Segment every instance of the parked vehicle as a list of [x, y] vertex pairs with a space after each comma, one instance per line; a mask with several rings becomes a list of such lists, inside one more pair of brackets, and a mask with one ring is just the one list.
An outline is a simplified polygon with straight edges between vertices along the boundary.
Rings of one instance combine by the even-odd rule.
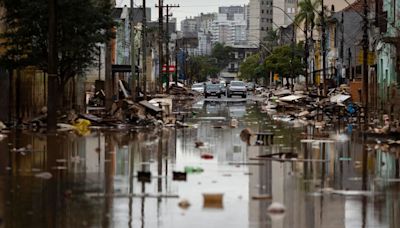
[[205, 98], [207, 98], [209, 96], [218, 96], [216, 97], [221, 98], [221, 96], [223, 93], [221, 89], [221, 88], [220, 84], [213, 84], [209, 83], [211, 84], [207, 84], [205, 90]]
[[193, 84], [191, 89], [192, 91], [196, 91], [200, 93], [204, 93], [204, 84], [202, 83], [196, 83], [194, 84]]
[[251, 91], [255, 90], [256, 86], [255, 83], [251, 82], [248, 82], [246, 85], [247, 90], [250, 91]]
[[220, 81], [220, 83], [219, 83], [221, 87], [221, 89], [224, 95], [226, 94], [226, 83], [224, 81]]
[[247, 94], [247, 90], [246, 85], [244, 82], [240, 81], [231, 81], [230, 84], [227, 89], [227, 95], [229, 98], [233, 96], [234, 95], [240, 95], [243, 97], [241, 98], [246, 98]]

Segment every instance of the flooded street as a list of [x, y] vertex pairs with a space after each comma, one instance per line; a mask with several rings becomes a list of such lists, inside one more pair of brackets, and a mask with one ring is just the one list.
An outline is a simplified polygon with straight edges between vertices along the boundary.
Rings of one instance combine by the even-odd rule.
[[[312, 128], [277, 121], [260, 112], [255, 102], [215, 102], [202, 100], [192, 106], [192, 117], [185, 119], [188, 128], [168, 128], [124, 131], [94, 130], [86, 136], [65, 132], [57, 136], [49, 136], [24, 132], [8, 134], [0, 143], [0, 227], [140, 227], [144, 228], [161, 227], [185, 228], [190, 227], [265, 227], [278, 228], [347, 227], [384, 227], [391, 228], [400, 227], [400, 193], [399, 148], [386, 148], [367, 142], [355, 132], [351, 135], [346, 135], [344, 130], [333, 132], [328, 140], [305, 140], [315, 133]], [[248, 146], [240, 140], [240, 132], [247, 127], [256, 132], [274, 132], [274, 144], [269, 146]], [[298, 158], [291, 161], [286, 160], [274, 161], [257, 157], [278, 152], [298, 152]], [[287, 208], [284, 214], [271, 214], [266, 211], [273, 201], [281, 203]], [[222, 203], [217, 200], [205, 201], [202, 194], [222, 194]], [[186, 172], [186, 181], [174, 180], [173, 171]], [[231, 128], [228, 124], [233, 117], [239, 120], [238, 128]], [[186, 200], [191, 204], [186, 206], [178, 205]], [[196, 148], [198, 142], [205, 143]], [[37, 174], [51, 174], [42, 176]]]

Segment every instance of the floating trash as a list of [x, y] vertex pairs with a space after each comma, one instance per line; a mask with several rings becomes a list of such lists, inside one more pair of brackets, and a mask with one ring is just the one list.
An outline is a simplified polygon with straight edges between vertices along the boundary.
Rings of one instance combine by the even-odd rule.
[[51, 168], [54, 170], [67, 170], [67, 167], [65, 166], [56, 166]]
[[182, 199], [178, 204], [179, 207], [183, 209], [187, 209], [191, 206], [190, 202], [186, 199]]
[[150, 183], [151, 181], [151, 172], [142, 171], [138, 171], [137, 175], [139, 183], [140, 182], [145, 182]]
[[223, 194], [221, 193], [203, 193], [203, 207], [205, 208], [209, 208], [222, 209], [223, 207]]
[[271, 200], [272, 198], [272, 196], [267, 194], [263, 194], [261, 195], [256, 195], [252, 196], [252, 199], [255, 200]]
[[185, 166], [184, 169], [185, 173], [200, 173], [204, 172], [204, 169], [200, 167]]
[[200, 141], [196, 141], [195, 144], [195, 148], [203, 147], [205, 145], [204, 142]]
[[56, 162], [59, 163], [65, 163], [68, 161], [65, 159], [56, 159]]
[[185, 172], [181, 172], [173, 171], [173, 180], [176, 181], [186, 181], [187, 179], [187, 173]]
[[286, 207], [282, 204], [278, 202], [274, 202], [268, 207], [267, 212], [273, 214], [278, 214], [285, 213], [286, 209]]
[[38, 173], [34, 175], [36, 178], [45, 179], [50, 179], [52, 178], [52, 174], [48, 172], [40, 172], [42, 173]]
[[209, 153], [204, 153], [202, 154], [201, 155], [202, 160], [203, 159], [210, 160], [214, 158], [214, 155], [213, 155]]

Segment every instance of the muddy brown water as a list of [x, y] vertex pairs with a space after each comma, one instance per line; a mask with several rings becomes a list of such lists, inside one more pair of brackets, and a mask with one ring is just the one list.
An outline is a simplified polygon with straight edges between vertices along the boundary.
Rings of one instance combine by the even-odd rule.
[[[355, 136], [344, 137], [343, 133], [331, 133], [337, 140], [326, 143], [316, 142], [300, 143], [310, 129], [271, 120], [253, 104], [200, 101], [193, 106], [194, 117], [187, 120], [189, 127], [180, 129], [170, 128], [123, 132], [94, 130], [88, 136], [79, 136], [72, 132], [50, 137], [26, 132], [12, 133], [0, 142], [0, 227], [186, 227], [288, 227], [310, 228], [315, 227], [400, 227], [400, 201], [399, 160], [393, 149], [367, 144]], [[274, 145], [270, 147], [247, 147], [239, 138], [240, 131], [247, 126], [257, 132], [273, 131], [275, 135]], [[278, 152], [298, 152], [303, 162], [287, 162], [248, 160], [263, 154]], [[201, 168], [205, 171], [187, 174], [187, 181], [173, 181], [172, 171], [183, 171], [187, 166]], [[282, 203], [286, 208], [285, 214], [271, 215], [266, 212], [272, 201]], [[203, 202], [203, 194], [223, 194], [222, 202]], [[137, 176], [139, 171], [151, 172], [150, 182], [140, 182]], [[232, 117], [239, 119], [239, 128], [229, 128], [228, 123]], [[34, 176], [42, 171], [51, 173], [51, 179], [38, 178]], [[185, 208], [177, 206], [185, 198], [191, 206]], [[214, 159], [201, 159], [203, 153], [211, 154]], [[205, 143], [204, 147], [194, 148], [197, 140]], [[256, 200], [252, 197], [265, 195], [273, 197], [260, 197]], [[17, 150], [24, 147], [28, 150]], [[248, 162], [252, 165], [242, 165]]]

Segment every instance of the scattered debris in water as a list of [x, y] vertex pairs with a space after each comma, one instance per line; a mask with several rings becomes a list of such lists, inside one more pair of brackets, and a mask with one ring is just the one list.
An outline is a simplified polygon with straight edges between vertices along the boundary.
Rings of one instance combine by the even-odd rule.
[[179, 207], [183, 209], [187, 209], [191, 206], [190, 202], [186, 199], [182, 199], [178, 204]]
[[271, 214], [280, 214], [285, 213], [286, 209], [286, 207], [282, 204], [278, 202], [274, 202], [267, 208], [267, 212]]
[[195, 173], [200, 173], [204, 172], [204, 169], [200, 167], [185, 166], [184, 169], [185, 173], [190, 173], [188, 174]]
[[34, 175], [36, 178], [45, 179], [50, 179], [52, 178], [52, 174], [48, 172], [40, 172], [42, 173], [38, 173]]
[[150, 183], [151, 181], [151, 172], [142, 171], [138, 171], [137, 173], [137, 177], [139, 182], [145, 182]]
[[210, 160], [214, 158], [214, 155], [209, 153], [202, 153], [201, 156], [201, 158], [206, 160]]
[[187, 173], [185, 172], [181, 172], [173, 171], [173, 180], [176, 181], [186, 181], [187, 179]]
[[200, 141], [196, 141], [195, 143], [195, 147], [197, 148], [202, 147], [205, 145], [204, 142]]
[[203, 193], [203, 207], [206, 208], [222, 209], [223, 207], [223, 194], [219, 193]]
[[267, 194], [262, 194], [264, 195], [256, 195], [252, 196], [252, 199], [255, 200], [271, 200], [272, 198], [272, 196]]

